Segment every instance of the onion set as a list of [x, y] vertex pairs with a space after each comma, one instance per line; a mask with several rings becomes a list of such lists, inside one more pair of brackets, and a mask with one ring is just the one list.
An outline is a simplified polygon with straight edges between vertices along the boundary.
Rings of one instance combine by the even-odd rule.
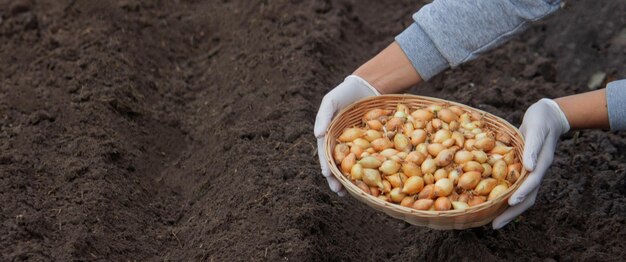
[[523, 167], [511, 144], [511, 136], [493, 129], [484, 120], [480, 113], [467, 111], [458, 106], [446, 106], [434, 105], [413, 110], [403, 104], [398, 104], [395, 110], [383, 109], [371, 109], [362, 116], [362, 125], [347, 128], [336, 138], [338, 142], [332, 151], [332, 156], [339, 169], [348, 178], [362, 191], [383, 201], [422, 211], [433, 211], [464, 210], [480, 205], [504, 195], [515, 182], [520, 179]]

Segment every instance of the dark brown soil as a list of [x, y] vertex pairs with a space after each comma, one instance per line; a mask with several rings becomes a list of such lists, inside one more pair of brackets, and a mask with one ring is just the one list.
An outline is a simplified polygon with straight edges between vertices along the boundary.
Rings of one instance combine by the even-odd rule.
[[[374, 211], [350, 197], [341, 198], [331, 193], [320, 173], [312, 131], [316, 111], [323, 95], [363, 62], [389, 43], [410, 21], [410, 15], [427, 1], [282, 0], [264, 1], [148, 1], [0, 0], [0, 261], [139, 260], [213, 261], [426, 260], [621, 260], [626, 254], [626, 133], [587, 131], [565, 135], [535, 206], [507, 228], [495, 232], [489, 226], [463, 231], [438, 231], [412, 226]], [[476, 61], [450, 71], [410, 92], [453, 100], [492, 112], [519, 126], [524, 110], [537, 99], [587, 91], [587, 80], [598, 70], [613, 78], [626, 78], [626, 1], [585, 1], [571, 1], [565, 10], [535, 26], [514, 41]]]

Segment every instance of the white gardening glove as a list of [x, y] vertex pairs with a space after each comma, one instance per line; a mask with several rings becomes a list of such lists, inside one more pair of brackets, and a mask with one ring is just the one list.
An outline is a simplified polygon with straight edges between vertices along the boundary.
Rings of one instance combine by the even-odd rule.
[[339, 181], [332, 176], [329, 166], [328, 166], [324, 152], [324, 141], [327, 129], [335, 114], [339, 111], [352, 103], [364, 98], [372, 96], [381, 95], [378, 91], [366, 81], [360, 77], [355, 75], [350, 75], [344, 79], [342, 83], [325, 95], [322, 101], [317, 115], [314, 129], [314, 133], [317, 139], [318, 153], [322, 174], [326, 177], [331, 190], [341, 196], [345, 196], [346, 192]]
[[570, 129], [569, 123], [565, 115], [554, 100], [543, 98], [528, 108], [524, 116], [520, 130], [525, 139], [525, 144], [523, 156], [523, 164], [526, 169], [531, 171], [526, 179], [516, 191], [511, 196], [508, 200], [510, 207], [493, 221], [492, 225], [494, 229], [500, 229], [535, 204], [540, 183], [543, 177], [553, 160], [556, 147], [559, 137]]

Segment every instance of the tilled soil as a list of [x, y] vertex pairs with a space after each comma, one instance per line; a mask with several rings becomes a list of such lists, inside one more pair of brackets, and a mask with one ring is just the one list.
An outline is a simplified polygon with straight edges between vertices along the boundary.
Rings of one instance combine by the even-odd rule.
[[[626, 134], [606, 131], [572, 132], [562, 138], [554, 164], [545, 178], [535, 206], [503, 230], [493, 231], [490, 226], [460, 231], [438, 231], [410, 225], [377, 212], [350, 197], [339, 198], [330, 191], [320, 173], [312, 130], [317, 109], [323, 95], [354, 69], [384, 47], [411, 22], [410, 15], [428, 1], [273, 0], [269, 1], [149, 1], [1, 0], [0, 9], [0, 261], [137, 260], [214, 261], [425, 260], [621, 260], [626, 254], [626, 153]], [[452, 100], [486, 110], [519, 125], [526, 107], [543, 97], [555, 97], [587, 91], [587, 80], [596, 72], [606, 72], [608, 80], [626, 76], [626, 1], [585, 1], [569, 1], [564, 10], [537, 24], [515, 40], [477, 60], [445, 73], [409, 92]]]

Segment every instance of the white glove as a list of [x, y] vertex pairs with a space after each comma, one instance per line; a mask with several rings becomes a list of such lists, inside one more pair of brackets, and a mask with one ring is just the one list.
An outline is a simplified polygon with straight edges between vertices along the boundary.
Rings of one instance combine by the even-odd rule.
[[520, 130], [525, 139], [525, 146], [523, 156], [523, 164], [525, 168], [531, 172], [522, 184], [511, 196], [508, 200], [510, 207], [493, 221], [492, 225], [494, 229], [500, 229], [535, 204], [540, 183], [543, 177], [553, 160], [556, 147], [559, 137], [570, 129], [569, 123], [565, 115], [554, 100], [543, 98], [528, 108], [524, 116]]
[[335, 114], [342, 109], [355, 102], [361, 99], [372, 96], [381, 95], [378, 91], [366, 81], [360, 77], [355, 75], [350, 75], [344, 79], [344, 81], [324, 96], [317, 114], [314, 130], [314, 133], [317, 139], [318, 153], [322, 173], [326, 178], [331, 190], [341, 196], [345, 196], [346, 192], [339, 181], [332, 175], [324, 153], [324, 141], [327, 129]]

